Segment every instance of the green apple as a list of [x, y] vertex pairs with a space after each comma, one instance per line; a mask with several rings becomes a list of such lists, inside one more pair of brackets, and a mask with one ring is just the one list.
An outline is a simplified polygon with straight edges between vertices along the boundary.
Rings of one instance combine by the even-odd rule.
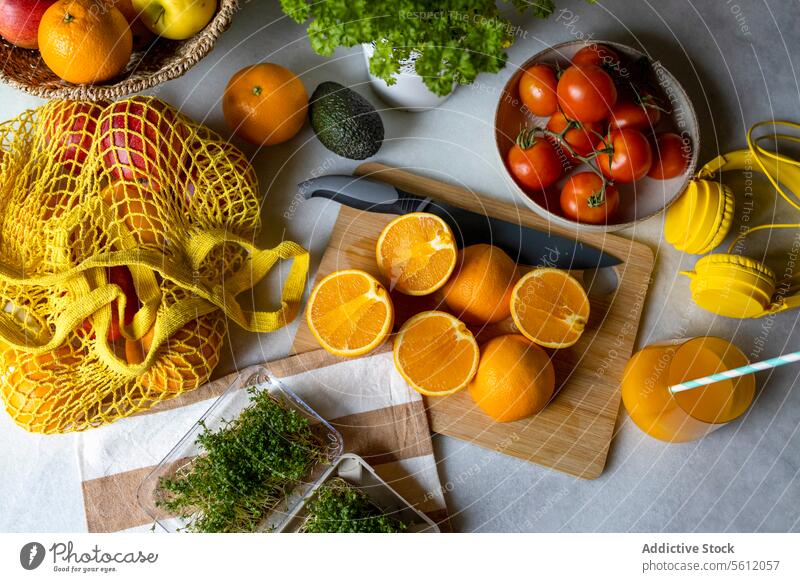
[[217, 0], [132, 0], [133, 7], [140, 15], [141, 21], [152, 31], [160, 36], [174, 40], [183, 40], [191, 37], [204, 28], [212, 18], [216, 11], [217, 5]]

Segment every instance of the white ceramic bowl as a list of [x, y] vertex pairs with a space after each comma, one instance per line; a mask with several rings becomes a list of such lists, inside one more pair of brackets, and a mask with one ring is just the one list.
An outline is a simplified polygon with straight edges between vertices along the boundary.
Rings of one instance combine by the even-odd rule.
[[[559, 201], [560, 191], [568, 175], [588, 169], [583, 165], [573, 169], [556, 184], [545, 192], [526, 191], [515, 180], [509, 171], [506, 162], [507, 154], [522, 126], [533, 127], [545, 127], [548, 118], [539, 118], [523, 112], [521, 99], [518, 92], [518, 83], [523, 71], [533, 64], [542, 63], [567, 67], [574, 54], [582, 48], [592, 43], [581, 41], [572, 41], [553, 46], [529, 58], [510, 79], [503, 89], [495, 114], [495, 133], [498, 156], [518, 197], [535, 212], [556, 224], [596, 232], [610, 232], [630, 227], [661, 212], [679, 197], [696, 170], [700, 145], [700, 136], [695, 111], [685, 91], [676, 79], [658, 62], [652, 63], [654, 76], [672, 114], [662, 116], [662, 121], [655, 127], [656, 131], [672, 131], [691, 141], [691, 154], [687, 168], [683, 175], [669, 180], [659, 181], [647, 177], [632, 184], [617, 184], [620, 195], [620, 207], [607, 225], [579, 224], [563, 215]], [[592, 41], [612, 48], [626, 61], [633, 63], [646, 56], [635, 49], [618, 43], [603, 41]]]

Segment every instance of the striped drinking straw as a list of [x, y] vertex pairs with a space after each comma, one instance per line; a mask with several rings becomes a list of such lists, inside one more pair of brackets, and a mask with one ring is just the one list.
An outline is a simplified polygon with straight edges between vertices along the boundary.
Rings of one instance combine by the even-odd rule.
[[800, 350], [760, 362], [755, 362], [744, 366], [697, 379], [687, 381], [683, 383], [671, 386], [668, 390], [672, 393], [677, 393], [707, 385], [721, 381], [743, 376], [752, 373], [800, 361]]

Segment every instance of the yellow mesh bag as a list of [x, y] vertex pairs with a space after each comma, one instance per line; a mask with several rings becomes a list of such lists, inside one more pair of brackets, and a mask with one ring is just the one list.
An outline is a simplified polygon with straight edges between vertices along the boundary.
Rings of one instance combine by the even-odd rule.
[[[143, 410], [206, 382], [217, 363], [228, 319], [251, 331], [268, 333], [286, 324], [296, 316], [308, 269], [308, 252], [289, 240], [272, 249], [260, 250], [252, 243], [260, 228], [260, 201], [255, 172], [243, 154], [204, 126], [193, 122], [162, 101], [146, 96], [109, 103], [54, 101], [0, 125], [0, 390], [7, 410], [18, 424], [32, 432], [51, 433], [85, 430]], [[254, 287], [279, 260], [293, 259], [282, 293], [280, 308], [275, 312], [247, 311], [236, 298]]]

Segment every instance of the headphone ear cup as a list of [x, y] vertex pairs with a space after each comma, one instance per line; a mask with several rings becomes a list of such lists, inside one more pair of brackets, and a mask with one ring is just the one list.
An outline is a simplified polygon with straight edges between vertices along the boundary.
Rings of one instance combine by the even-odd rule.
[[776, 283], [773, 271], [762, 263], [743, 256], [727, 254], [714, 254], [702, 258], [696, 263], [694, 272], [686, 273], [691, 279], [690, 287], [693, 299], [697, 305], [708, 311], [725, 317], [738, 318], [750, 318], [764, 315], [770, 306], [775, 290]]
[[[735, 208], [735, 197], [730, 187], [726, 185], [721, 185], [721, 203], [722, 207], [716, 222], [715, 220], [716, 229], [699, 251], [697, 254], [704, 254], [711, 251], [720, 245], [729, 233], [733, 220]], [[718, 183], [714, 182], [714, 186], [720, 186]]]
[[726, 237], [731, 227], [735, 208], [735, 198], [730, 188], [716, 181], [697, 179], [690, 182], [684, 193], [667, 211], [665, 222], [665, 239], [678, 250], [693, 254], [704, 254], [716, 248]]

